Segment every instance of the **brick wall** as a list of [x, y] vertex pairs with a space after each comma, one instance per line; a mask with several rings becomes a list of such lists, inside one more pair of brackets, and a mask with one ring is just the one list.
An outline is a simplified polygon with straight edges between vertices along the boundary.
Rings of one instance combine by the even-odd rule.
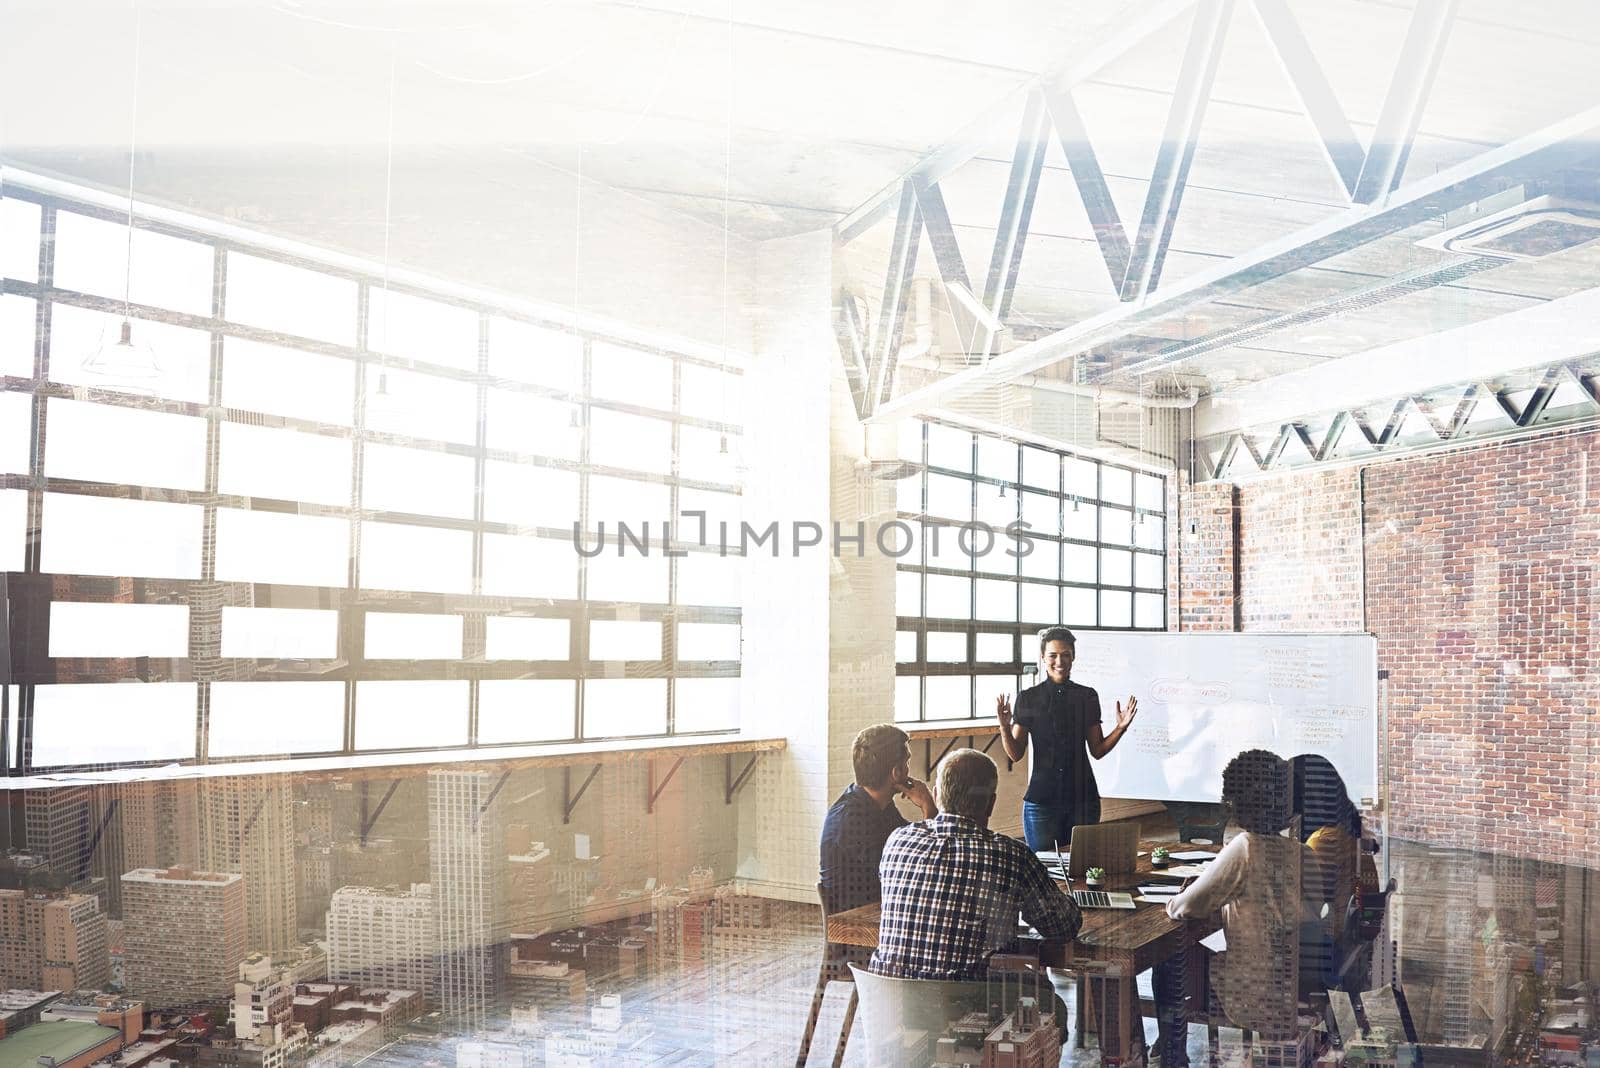
[[1391, 832], [1406, 839], [1542, 859], [1569, 859], [1600, 868], [1600, 675], [1593, 662], [1600, 516], [1589, 472], [1600, 477], [1600, 432], [1541, 437], [1366, 467], [1341, 471], [1317, 472], [1244, 486], [1194, 486], [1183, 492], [1184, 524], [1196, 517], [1200, 538], [1180, 538], [1176, 613], [1185, 630], [1234, 628], [1266, 631], [1371, 630], [1378, 638], [1379, 668], [1389, 670]]

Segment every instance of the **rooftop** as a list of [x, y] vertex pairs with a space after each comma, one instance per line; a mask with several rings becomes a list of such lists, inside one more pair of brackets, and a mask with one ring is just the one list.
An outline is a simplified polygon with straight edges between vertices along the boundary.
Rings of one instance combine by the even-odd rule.
[[32, 1008], [60, 996], [60, 992], [47, 992], [17, 989], [0, 990], [0, 1013], [8, 1013]]
[[34, 1024], [0, 1040], [0, 1068], [37, 1068], [38, 1060], [41, 1056], [49, 1056], [59, 1062], [73, 1058], [109, 1040], [116, 1040], [121, 1033], [116, 1029], [82, 1021], [55, 1021]]

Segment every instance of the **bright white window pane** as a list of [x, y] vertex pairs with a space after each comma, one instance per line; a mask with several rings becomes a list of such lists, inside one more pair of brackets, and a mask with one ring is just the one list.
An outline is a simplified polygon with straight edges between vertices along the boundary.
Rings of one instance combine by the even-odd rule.
[[1082, 503], [1075, 505], [1074, 501], [1069, 500], [1064, 503], [1062, 519], [1064, 537], [1093, 542], [1097, 536], [1097, 523], [1098, 509], [1093, 503]]
[[356, 684], [355, 745], [357, 749], [368, 750], [455, 746], [466, 744], [468, 735], [468, 682], [461, 680], [429, 680], [425, 681], [361, 681]]
[[917, 632], [905, 631], [896, 631], [896, 663], [913, 663], [917, 661]]
[[[1022, 576], [1055, 581], [1059, 576], [1059, 567], [1060, 547], [1058, 543], [1042, 539], [1034, 539], [1029, 542], [1032, 549], [1019, 559]], [[1020, 544], [1016, 550], [1022, 551]]]
[[737, 424], [741, 422], [743, 383], [742, 376], [686, 362], [680, 365], [680, 411], [684, 414], [724, 424]]
[[1026, 484], [1053, 491], [1059, 490], [1060, 464], [1058, 454], [1025, 445], [1022, 449], [1023, 473], [1023, 480]]
[[209, 399], [210, 336], [207, 332], [134, 318], [131, 322], [133, 340], [139, 345], [149, 347], [160, 373], [156, 376], [136, 381], [112, 378], [86, 369], [82, 364], [102, 348], [118, 342], [122, 317], [58, 303], [52, 307], [50, 377], [55, 382], [203, 403]]
[[950, 676], [927, 676], [926, 681], [926, 718], [931, 720], [970, 718], [973, 706], [972, 677], [964, 675]]
[[922, 576], [916, 572], [900, 570], [896, 572], [896, 613], [900, 616], [922, 616], [921, 586]]
[[1164, 587], [1163, 561], [1162, 557], [1150, 554], [1140, 553], [1134, 555], [1135, 569], [1135, 585], [1148, 589], [1159, 589]]
[[[740, 481], [737, 460], [742, 444], [740, 436], [692, 426], [681, 426], [679, 430], [679, 474], [685, 478], [734, 485]], [[726, 441], [727, 453], [722, 451]]]
[[[619, 524], [625, 524], [635, 537], [643, 541], [645, 537], [645, 524], [649, 523], [649, 539], [652, 544], [659, 544], [664, 531], [663, 524], [672, 516], [670, 490], [666, 484], [603, 476], [591, 475], [588, 480], [589, 504], [587, 529], [598, 530], [600, 523], [604, 522], [607, 537], [614, 543], [619, 536]], [[629, 552], [634, 551], [630, 543]]]
[[370, 510], [444, 516], [467, 519], [472, 517], [475, 499], [473, 458], [432, 450], [412, 449], [373, 443], [364, 449], [362, 483], [362, 506]]
[[263, 659], [330, 659], [337, 656], [339, 614], [329, 610], [223, 606], [222, 611], [221, 655], [226, 658]]
[[993, 620], [1013, 621], [1017, 618], [1016, 591], [1016, 583], [989, 579], [977, 579], [976, 584], [977, 606], [977, 618]]
[[1101, 616], [1100, 625], [1104, 627], [1131, 627], [1131, 594], [1119, 591], [1100, 590]]
[[1164, 481], [1160, 477], [1140, 472], [1135, 474], [1135, 482], [1136, 504], [1142, 509], [1156, 511], [1165, 511]]
[[1021, 518], [1027, 525], [1027, 533], [1031, 534], [1055, 536], [1060, 532], [1060, 499], [1031, 492], [1022, 492], [1021, 497]]
[[0, 490], [0, 571], [21, 571], [24, 567], [27, 497], [26, 491], [11, 489]]
[[970, 519], [973, 513], [972, 496], [972, 484], [970, 480], [934, 473], [928, 475], [928, 514], [964, 522]]
[[672, 425], [665, 420], [645, 418], [596, 408], [590, 411], [589, 459], [594, 465], [670, 475], [672, 460]]
[[0, 199], [0, 277], [29, 282], [37, 282], [40, 226], [40, 207], [34, 203], [14, 198]]
[[348, 578], [349, 544], [349, 522], [341, 519], [262, 511], [218, 509], [216, 519], [216, 576], [219, 581], [254, 582], [344, 588]]
[[66, 602], [56, 601], [50, 607], [48, 654], [52, 657], [158, 657], [183, 659], [188, 656], [188, 607], [183, 605]]
[[921, 677], [916, 675], [897, 675], [895, 681], [894, 710], [894, 718], [896, 722], [913, 722], [920, 719]]
[[75, 495], [48, 493], [44, 494], [41, 569], [49, 573], [199, 579], [203, 508], [193, 505], [103, 498]]
[[1101, 477], [1101, 487], [1102, 499], [1109, 503], [1128, 505], [1133, 504], [1133, 471], [1102, 464]]
[[[996, 534], [996, 551], [1002, 551], [1009, 541], [1004, 534], [1005, 528], [1018, 519], [1018, 502], [1015, 488], [1005, 489], [1003, 495], [1001, 488], [992, 484], [978, 483], [976, 487], [976, 517], [978, 522], [987, 524]], [[976, 533], [972, 539], [977, 549], [981, 551], [988, 540]], [[990, 561], [985, 569], [995, 569], [997, 561]], [[1006, 564], [999, 563], [999, 570], [1010, 570]]]
[[1134, 626], [1140, 628], [1163, 629], [1165, 625], [1165, 608], [1163, 595], [1154, 593], [1136, 593], [1135, 598], [1135, 615]]
[[584, 737], [598, 738], [658, 734], [664, 734], [666, 730], [667, 679], [589, 679], [584, 684]]
[[97, 219], [65, 211], [56, 212], [54, 281], [58, 287], [121, 300], [130, 272], [124, 269], [131, 256], [131, 286], [127, 292], [131, 302], [209, 317], [212, 309], [214, 253], [212, 247], [146, 229], [133, 229], [130, 252], [127, 224]]
[[485, 680], [479, 683], [478, 741], [483, 744], [567, 740], [572, 738], [576, 719], [576, 681], [569, 679], [530, 679], [526, 680]]
[[10, 294], [0, 295], [0, 375], [28, 378], [33, 375], [35, 350], [37, 303], [32, 299]]
[[[735, 557], [722, 557], [714, 553], [692, 552], [676, 561], [678, 578], [676, 603], [687, 605], [737, 607], [742, 604], [741, 586], [743, 559]], [[591, 596], [594, 587], [591, 577]]]
[[972, 618], [970, 579], [938, 575], [927, 575], [928, 618], [968, 619]]
[[1084, 583], [1094, 583], [1098, 581], [1098, 570], [1097, 551], [1091, 547], [1069, 543], [1062, 546], [1064, 559], [1063, 576], [1064, 581]]
[[416, 438], [475, 445], [477, 433], [477, 388], [471, 383], [393, 368], [383, 369], [369, 365], [366, 377], [366, 426], [372, 429]]
[[[0, 473], [26, 474], [29, 470], [32, 415], [32, 398], [25, 393], [0, 393]], [[54, 447], [54, 432], [52, 427], [49, 442]], [[55, 402], [49, 402], [53, 408]]]
[[[724, 539], [730, 547], [744, 545], [741, 525], [742, 499], [739, 495], [687, 488], [679, 488], [678, 519], [673, 531], [674, 541], [720, 547]], [[771, 556], [773, 539], [766, 538], [764, 529], [753, 529], [748, 542], [752, 553]], [[761, 546], [755, 546], [755, 540], [759, 537], [763, 539]], [[688, 514], [699, 511], [703, 516]], [[726, 535], [722, 532], [726, 523]]]
[[348, 439], [225, 422], [220, 427], [218, 486], [221, 493], [270, 499], [298, 501], [331, 505], [346, 505], [350, 502], [352, 450]]
[[590, 623], [589, 659], [593, 661], [656, 661], [662, 659], [662, 624], [654, 621], [597, 620]]
[[1014, 658], [1014, 639], [1010, 633], [981, 633], [976, 634], [976, 661], [981, 662], [1011, 662]]
[[352, 360], [320, 355], [228, 336], [223, 343], [222, 403], [224, 407], [263, 412], [338, 426], [351, 426], [354, 418], [356, 363]]
[[563, 661], [570, 659], [570, 637], [571, 625], [567, 619], [491, 616], [486, 619], [485, 658], [492, 660], [522, 660]]
[[1096, 624], [1098, 618], [1096, 607], [1096, 590], [1077, 587], [1062, 587], [1063, 606], [1061, 623], [1070, 626], [1091, 626]]
[[594, 396], [633, 405], [670, 411], [673, 405], [672, 361], [660, 356], [595, 340], [591, 347], [591, 391]]
[[226, 269], [226, 317], [234, 322], [349, 346], [355, 345], [357, 318], [357, 285], [354, 281], [229, 250]]
[[1131, 554], [1125, 551], [1105, 549], [1100, 552], [1101, 584], [1113, 586], [1132, 586], [1132, 563]]
[[1084, 500], [1091, 501], [1098, 499], [1098, 464], [1093, 461], [1067, 456], [1064, 462], [1065, 492]]
[[484, 535], [482, 587], [484, 594], [494, 596], [572, 600], [577, 597], [577, 581], [581, 559], [570, 537], [559, 539], [549, 539], [489, 533]]
[[987, 477], [1000, 479], [1014, 483], [1018, 474], [1018, 454], [1019, 448], [1015, 443], [980, 435], [977, 440], [978, 446], [978, 473]]
[[364, 588], [420, 591], [442, 593], [469, 593], [472, 589], [472, 536], [470, 532], [375, 522], [364, 522], [361, 531], [360, 583]]
[[1021, 617], [1024, 621], [1046, 624], [1055, 622], [1059, 617], [1056, 586], [1032, 583], [1023, 583]]
[[1132, 545], [1133, 516], [1131, 511], [1102, 507], [1100, 511], [1100, 540], [1108, 544], [1121, 545]]
[[17, 763], [20, 732], [18, 726], [20, 701], [19, 688], [14, 686], [5, 686], [2, 691], [5, 696], [7, 714], [6, 718], [9, 743], [6, 754], [13, 766]]
[[927, 660], [931, 663], [946, 663], [965, 662], [967, 658], [967, 635], [963, 632], [928, 631], [927, 636]]
[[923, 513], [923, 489], [921, 472], [895, 480], [896, 504], [898, 511], [915, 515]]
[[287, 681], [283, 682], [215, 682], [211, 688], [208, 751], [210, 757], [238, 757], [339, 751], [343, 743], [345, 689], [342, 682]]
[[574, 472], [523, 462], [488, 460], [485, 465], [485, 488], [484, 511], [486, 521], [528, 527], [547, 527], [570, 532], [579, 518], [579, 476]]
[[924, 424], [918, 419], [905, 419], [898, 424], [896, 437], [897, 451], [897, 458], [909, 463], [918, 464], [923, 463], [923, 436]]
[[496, 377], [539, 384], [575, 394], [582, 391], [582, 338], [575, 334], [493, 316], [489, 323], [489, 373]]
[[364, 652], [367, 659], [425, 660], [442, 659], [458, 659], [462, 656], [463, 622], [462, 616], [413, 613], [368, 612], [366, 616]]
[[66, 765], [135, 762], [194, 758], [198, 690], [195, 683], [140, 683], [39, 685], [35, 691], [32, 763], [39, 767]]
[[466, 370], [477, 370], [479, 330], [478, 314], [471, 310], [397, 291], [369, 286], [367, 340], [368, 350], [422, 362], [444, 365]]
[[206, 424], [201, 418], [51, 398], [47, 406], [48, 432], [45, 468], [47, 477], [197, 490], [204, 489]]
[[676, 656], [679, 661], [737, 661], [741, 659], [741, 629], [739, 624], [679, 622], [677, 626], [677, 645]]
[[1162, 517], [1145, 514], [1135, 526], [1135, 544], [1141, 547], [1160, 551], [1165, 546], [1165, 522]]
[[[970, 570], [974, 559], [963, 550], [960, 527], [947, 524], [936, 528], [934, 524], [923, 524], [922, 528], [926, 554], [927, 566], [958, 570]], [[975, 548], [982, 547], [975, 532], [966, 539]]]
[[674, 728], [677, 733], [689, 733], [720, 730], [737, 730], [739, 723], [741, 678], [680, 678], [675, 681]]
[[928, 464], [932, 466], [970, 473], [972, 469], [972, 449], [973, 435], [969, 432], [936, 424], [928, 424]]
[[581, 426], [572, 426], [577, 407], [570, 403], [529, 394], [492, 389], [487, 391], [486, 444], [492, 449], [573, 460], [578, 459], [583, 433]]

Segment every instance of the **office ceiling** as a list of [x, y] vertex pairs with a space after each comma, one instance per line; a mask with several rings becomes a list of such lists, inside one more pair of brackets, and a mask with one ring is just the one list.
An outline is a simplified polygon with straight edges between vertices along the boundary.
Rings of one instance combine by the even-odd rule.
[[[390, 149], [396, 203], [425, 186], [426, 224], [443, 262], [458, 262], [480, 244], [484, 220], [516, 216], [534, 176], [579, 173], [702, 224], [710, 241], [726, 226], [743, 242], [832, 227], [945, 147], [966, 143], [974, 152], [939, 183], [968, 272], [980, 279], [987, 264], [1027, 93], [1042, 77], [1089, 69], [1072, 90], [1119, 216], [1131, 232], [1139, 219], [1198, 8], [1219, 4], [1226, 31], [1157, 296], [1352, 209], [1254, 0], [1102, 0], [1095, 5], [1023, 0], [984, 5], [828, 0], [327, 3], [320, 0], [139, 4], [136, 14], [118, 6], [4, 0], [0, 94], [6, 101], [5, 156], [108, 185], [122, 178], [135, 99], [142, 161], [166, 198], [196, 210], [293, 226], [309, 180], [356, 250], [375, 251]], [[1600, 248], [1590, 245], [1363, 296], [1371, 288], [1464, 259], [1416, 244], [1446, 227], [1442, 214], [1363, 241], [1327, 258], [1137, 322], [1078, 354], [1108, 387], [1147, 388], [1152, 378], [1219, 394], [1442, 329], [1493, 319], [1600, 284]], [[1592, 71], [1600, 66], [1600, 7], [1556, 0], [1420, 0], [1454, 12], [1399, 190], [1593, 107]], [[1016, 346], [1122, 307], [1065, 154], [1050, 138], [1008, 322]], [[1379, 121], [1417, 9], [1412, 0], [1286, 0], [1352, 134], [1364, 147]], [[876, 305], [892, 237], [892, 216], [854, 241], [838, 278]], [[1559, 194], [1600, 202], [1587, 162], [1560, 175]], [[937, 275], [926, 241], [917, 274]], [[1034, 369], [1061, 378], [1068, 361]]]

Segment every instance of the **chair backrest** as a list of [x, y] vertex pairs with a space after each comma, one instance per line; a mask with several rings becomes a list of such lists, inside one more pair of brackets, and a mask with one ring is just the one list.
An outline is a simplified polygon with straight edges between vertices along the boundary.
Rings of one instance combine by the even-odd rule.
[[877, 975], [851, 964], [858, 998], [858, 1009], [868, 1068], [929, 1063], [934, 1061], [939, 1040], [953, 1033], [959, 1041], [976, 1037], [977, 1054], [981, 1062], [983, 1041], [991, 1029], [986, 983], [905, 979]]

